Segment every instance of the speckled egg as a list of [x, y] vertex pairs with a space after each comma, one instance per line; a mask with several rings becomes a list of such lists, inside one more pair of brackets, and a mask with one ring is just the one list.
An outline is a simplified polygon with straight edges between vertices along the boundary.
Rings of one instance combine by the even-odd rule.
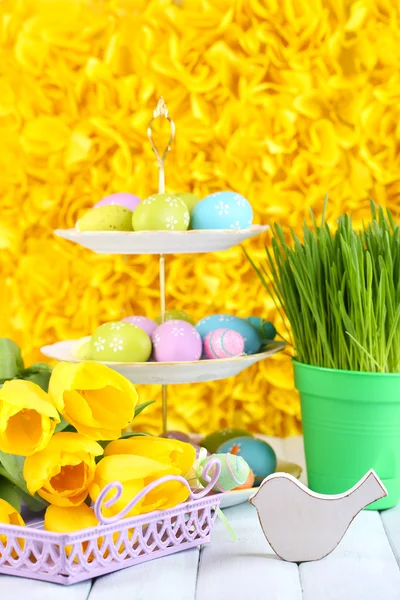
[[[192, 318], [185, 312], [181, 310], [169, 310], [165, 312], [164, 322], [166, 322], [172, 320], [181, 320], [186, 321], [194, 326], [194, 322]], [[161, 315], [159, 315], [156, 320], [157, 325], [162, 323], [162, 319]]]
[[126, 322], [135, 325], [145, 331], [150, 338], [156, 328], [158, 324], [153, 320], [143, 316], [129, 316], [122, 319], [122, 322]]
[[243, 457], [254, 474], [255, 479], [254, 486], [259, 486], [267, 476], [275, 472], [277, 461], [275, 452], [269, 444], [259, 439], [244, 437], [237, 437], [225, 442], [218, 447], [217, 453], [231, 453], [235, 455]]
[[202, 352], [202, 343], [201, 338], [195, 327], [183, 320], [172, 320], [162, 324], [157, 327], [152, 336], [153, 348], [153, 358], [158, 362], [174, 362], [195, 361], [200, 359]]
[[96, 329], [91, 339], [91, 356], [93, 360], [120, 362], [146, 362], [149, 358], [151, 353], [152, 347], [150, 338], [145, 331], [135, 325], [125, 322], [111, 322], [102, 325]]
[[125, 207], [114, 205], [105, 205], [90, 210], [79, 219], [76, 224], [76, 229], [79, 231], [132, 231], [132, 216], [134, 213]]
[[225, 191], [211, 194], [199, 202], [194, 208], [191, 215], [191, 225], [192, 229], [245, 229], [251, 226], [253, 218], [253, 211], [251, 205], [244, 197], [239, 194], [234, 192]]
[[209, 434], [200, 442], [201, 446], [207, 449], [211, 453], [215, 453], [220, 446], [231, 439], [241, 437], [252, 437], [252, 434], [244, 430], [236, 428], [223, 428], [225, 429], [218, 430]]
[[254, 354], [258, 352], [261, 346], [262, 340], [260, 333], [246, 320], [234, 316], [223, 314], [217, 314], [203, 318], [195, 325], [203, 340], [204, 340], [209, 332], [222, 328], [226, 328], [237, 332], [244, 338], [244, 352], [247, 354]]
[[137, 207], [133, 214], [132, 224], [135, 231], [163, 230], [178, 231], [184, 231], [188, 229], [190, 218], [189, 212], [185, 203], [177, 196], [170, 194], [163, 193], [153, 195], [147, 198], [141, 203]]
[[200, 201], [200, 197], [192, 193], [179, 193], [174, 195], [178, 196], [185, 203], [188, 209], [190, 214], [191, 214], [194, 208]]
[[221, 359], [239, 356], [244, 352], [244, 340], [241, 334], [236, 331], [224, 328], [220, 328], [207, 334], [204, 340], [204, 352], [207, 357], [211, 359]]
[[263, 339], [268, 340], [273, 340], [277, 334], [275, 326], [270, 322], [264, 319], [259, 317], [252, 316], [245, 319], [256, 328], [262, 335]]
[[125, 192], [119, 192], [110, 195], [104, 198], [95, 204], [93, 208], [96, 208], [101, 206], [112, 205], [122, 206], [133, 212], [142, 200], [135, 195]]

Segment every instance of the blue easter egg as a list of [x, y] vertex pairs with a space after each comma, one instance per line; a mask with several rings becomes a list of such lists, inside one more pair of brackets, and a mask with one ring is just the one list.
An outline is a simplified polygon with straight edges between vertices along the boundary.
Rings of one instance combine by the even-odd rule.
[[263, 339], [268, 340], [273, 340], [277, 334], [275, 326], [270, 322], [262, 318], [252, 316], [245, 319], [254, 326], [262, 335]]
[[195, 206], [191, 215], [191, 225], [192, 229], [245, 229], [251, 226], [253, 217], [253, 211], [249, 202], [243, 196], [234, 192], [225, 191], [213, 193], [202, 200]]
[[275, 472], [277, 463], [276, 454], [270, 445], [259, 439], [248, 437], [237, 437], [225, 442], [218, 447], [217, 453], [232, 453], [241, 457], [247, 462], [255, 477], [254, 486], [259, 486], [267, 476]]
[[258, 352], [261, 346], [262, 341], [260, 333], [247, 321], [238, 317], [224, 314], [216, 314], [202, 319], [197, 323], [196, 328], [200, 335], [203, 341], [208, 333], [217, 329], [224, 328], [236, 331], [241, 334], [245, 342], [244, 351], [247, 354], [254, 354]]

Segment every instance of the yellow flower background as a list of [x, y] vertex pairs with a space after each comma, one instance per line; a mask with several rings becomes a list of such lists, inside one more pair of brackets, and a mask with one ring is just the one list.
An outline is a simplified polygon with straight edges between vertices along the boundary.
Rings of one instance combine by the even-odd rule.
[[[396, 210], [400, 187], [400, 75], [400, 42], [398, 0], [234, 0], [69, 0], [4, 0], [0, 4], [0, 273], [0, 335], [11, 337], [22, 346], [26, 361], [41, 360], [40, 345], [87, 335], [102, 323], [132, 314], [158, 316], [158, 258], [150, 256], [122, 257], [99, 256], [52, 236], [53, 229], [72, 227], [87, 209], [108, 193], [128, 190], [143, 198], [157, 190], [157, 169], [145, 132], [158, 98], [162, 93], [177, 127], [177, 138], [167, 162], [167, 191], [192, 191], [202, 196], [218, 190], [234, 189], [251, 200], [257, 223], [278, 220], [298, 229], [311, 206], [319, 214], [325, 192], [330, 193], [329, 218], [347, 209], [360, 221], [367, 214], [369, 197]], [[229, 424], [287, 436], [299, 431], [299, 407], [288, 357], [280, 357], [252, 368], [236, 378], [203, 385], [170, 386], [170, 428], [209, 431]], [[167, 259], [167, 306], [185, 310], [196, 319], [214, 312], [264, 316], [280, 326], [273, 307], [239, 248], [217, 255], [177, 256]], [[160, 402], [138, 418], [141, 428], [154, 432], [160, 429]], [[139, 386], [140, 402], [159, 396], [158, 388]], [[263, 258], [263, 238], [246, 245], [255, 258]]]

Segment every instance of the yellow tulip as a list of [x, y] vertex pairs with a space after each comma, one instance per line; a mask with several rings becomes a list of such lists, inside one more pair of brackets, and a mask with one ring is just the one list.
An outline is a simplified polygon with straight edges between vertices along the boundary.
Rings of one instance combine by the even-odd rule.
[[[99, 524], [97, 519], [92, 509], [84, 503], [80, 505], [72, 507], [61, 507], [50, 505], [46, 510], [44, 520], [44, 526], [45, 530], [57, 533], [70, 533], [84, 529], [95, 527]], [[119, 553], [123, 552], [125, 548], [125, 544], [119, 544], [120, 534], [117, 532], [113, 534], [113, 541], [116, 546]], [[100, 550], [104, 542], [104, 536], [97, 537], [97, 545]], [[68, 557], [73, 551], [73, 545], [66, 545], [65, 550]], [[82, 552], [85, 553], [88, 547], [89, 541], [82, 541]], [[128, 540], [132, 539], [133, 529], [128, 529]], [[87, 558], [87, 562], [91, 562], [94, 557], [92, 552]], [[108, 548], [104, 553], [104, 559], [110, 554]], [[77, 556], [73, 562], [78, 562]]]
[[103, 453], [102, 447], [96, 442], [83, 435], [77, 433], [61, 432], [54, 435], [45, 449], [33, 455], [26, 458], [23, 472], [28, 490], [31, 494], [37, 493], [48, 502], [60, 507], [78, 506], [84, 502], [88, 494], [88, 489], [93, 480], [95, 472], [95, 457]]
[[119, 438], [122, 430], [133, 420], [138, 397], [135, 386], [124, 377], [115, 371], [101, 364], [93, 362], [86, 362], [78, 364], [60, 363], [53, 370], [49, 385], [49, 392], [58, 410], [68, 422], [74, 426], [78, 432], [97, 440], [113, 440]]
[[20, 380], [6, 381], [0, 391], [0, 450], [7, 453], [23, 456], [28, 456], [43, 449], [48, 443], [57, 425], [60, 421], [59, 415], [49, 396], [36, 383]]
[[[14, 525], [24, 527], [25, 523], [22, 518], [18, 511], [10, 504], [6, 501], [0, 498], [0, 523], [8, 525]], [[0, 541], [2, 545], [6, 548], [8, 539], [6, 535], [0, 535]], [[17, 538], [18, 543], [22, 551], [25, 543], [23, 539]], [[12, 552], [13, 558], [17, 558], [18, 554], [15, 549]], [[1, 551], [0, 553], [0, 559], [2, 556]]]
[[[83, 529], [94, 527], [98, 525], [98, 521], [92, 509], [84, 503], [78, 506], [73, 506], [63, 507], [51, 505], [46, 509], [44, 520], [44, 529], [56, 533], [71, 533]], [[68, 557], [73, 550], [73, 545], [67, 545], [64, 549]], [[84, 540], [82, 543], [82, 552], [86, 552], [89, 542]], [[92, 553], [87, 559], [88, 563], [94, 559]], [[75, 556], [74, 562], [79, 562]]]
[[[121, 455], [125, 454], [149, 458], [169, 466], [173, 475], [185, 476], [193, 466], [196, 458], [196, 451], [191, 444], [172, 439], [147, 436], [135, 436], [130, 438], [114, 441], [107, 445], [105, 451], [105, 456]], [[170, 508], [187, 499], [189, 492], [180, 482], [169, 482], [163, 484], [147, 494], [142, 504], [141, 512], [164, 508]], [[151, 480], [146, 480], [146, 485]]]
[[[109, 508], [103, 508], [103, 515], [110, 516], [117, 514], [148, 484], [166, 475], [179, 475], [179, 470], [171, 464], [164, 463], [145, 457], [126, 454], [119, 455], [115, 454], [103, 458], [97, 465], [94, 480], [89, 489], [90, 496], [95, 502], [101, 490], [108, 484], [117, 481], [121, 482], [123, 486], [123, 492], [120, 499]], [[170, 508], [187, 499], [189, 492], [185, 486], [178, 482], [161, 485], [134, 506], [127, 516], [131, 516], [159, 509]]]
[[185, 475], [194, 464], [196, 457], [196, 453], [195, 449], [191, 444], [177, 440], [166, 438], [147, 436], [134, 436], [129, 438], [113, 441], [107, 445], [104, 454], [106, 456], [117, 454], [131, 454], [149, 458], [164, 463], [173, 465], [177, 470], [177, 474], [181, 475]]

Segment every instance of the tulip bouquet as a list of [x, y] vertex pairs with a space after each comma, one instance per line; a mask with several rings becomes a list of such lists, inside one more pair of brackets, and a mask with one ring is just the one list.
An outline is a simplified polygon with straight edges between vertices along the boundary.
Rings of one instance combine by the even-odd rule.
[[[121, 375], [99, 363], [85, 362], [80, 364], [60, 363], [51, 371], [47, 392], [34, 381], [11, 378], [5, 381], [0, 390], [0, 523], [24, 525], [20, 514], [22, 502], [32, 511], [45, 509], [45, 529], [59, 533], [66, 533], [97, 525], [97, 520], [90, 506], [106, 485], [115, 481], [123, 483], [123, 494], [116, 503], [104, 510], [104, 515], [114, 516], [150, 483], [166, 475], [186, 475], [195, 464], [195, 449], [190, 444], [170, 439], [151, 437], [144, 434], [122, 433], [147, 403], [138, 406], [138, 396], [134, 385]], [[186, 500], [189, 494], [187, 487], [175, 480], [160, 485], [138, 502], [127, 516], [170, 508]]]

